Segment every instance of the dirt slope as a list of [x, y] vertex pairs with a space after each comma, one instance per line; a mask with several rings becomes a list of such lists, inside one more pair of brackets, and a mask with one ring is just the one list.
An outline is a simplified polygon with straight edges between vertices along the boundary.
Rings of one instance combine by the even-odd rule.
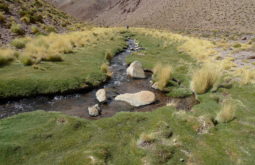
[[72, 15], [87, 21], [89, 21], [98, 25], [120, 25], [141, 26], [159, 28], [164, 28], [181, 30], [190, 29], [213, 30], [220, 30], [248, 32], [253, 32], [255, 29], [255, 0], [103, 0], [97, 0], [92, 2], [89, 0], [47, 0], [50, 1], [55, 1], [54, 4]]

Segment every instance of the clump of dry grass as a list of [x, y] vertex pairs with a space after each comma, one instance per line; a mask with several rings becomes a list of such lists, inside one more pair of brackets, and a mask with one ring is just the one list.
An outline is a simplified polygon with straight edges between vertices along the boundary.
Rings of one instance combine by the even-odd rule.
[[169, 65], [164, 65], [160, 63], [157, 63], [153, 69], [153, 81], [157, 84], [157, 88], [161, 90], [163, 90], [165, 88], [169, 81], [172, 77], [173, 70], [171, 66]]
[[21, 49], [25, 48], [26, 44], [32, 39], [30, 38], [26, 37], [28, 38], [20, 38], [14, 39], [11, 43], [11, 45], [15, 47], [17, 49]]
[[112, 75], [112, 73], [110, 69], [108, 64], [104, 63], [101, 65], [101, 70], [104, 74], [105, 72], [107, 76], [111, 77]]
[[15, 51], [7, 48], [0, 48], [0, 65], [6, 65], [8, 64], [15, 59]]
[[243, 86], [244, 85], [254, 82], [255, 78], [255, 71], [247, 68], [242, 68], [238, 70], [237, 69], [236, 74], [241, 78], [240, 82]]
[[222, 105], [222, 107], [220, 111], [219, 112], [216, 117], [216, 121], [220, 123], [226, 123], [231, 121], [235, 118], [236, 104], [232, 101], [234, 100], [225, 100]]
[[6, 18], [4, 14], [4, 12], [0, 12], [0, 22], [3, 23], [5, 22]]
[[206, 92], [208, 90], [216, 85], [216, 83], [220, 80], [222, 75], [221, 71], [217, 65], [210, 63], [208, 63], [203, 66], [203, 67], [199, 69], [194, 72], [192, 77], [191, 84], [190, 86], [192, 91], [198, 94], [202, 94]]
[[138, 145], [143, 147], [147, 145], [149, 145], [155, 142], [156, 141], [156, 137], [154, 133], [142, 133], [140, 136], [140, 137], [137, 142]]
[[111, 61], [111, 60], [113, 57], [112, 51], [111, 53], [108, 49], [105, 53], [105, 58], [107, 61]]
[[25, 32], [21, 24], [16, 24], [18, 23], [13, 22], [11, 26], [11, 32], [12, 32], [18, 35], [23, 35]]

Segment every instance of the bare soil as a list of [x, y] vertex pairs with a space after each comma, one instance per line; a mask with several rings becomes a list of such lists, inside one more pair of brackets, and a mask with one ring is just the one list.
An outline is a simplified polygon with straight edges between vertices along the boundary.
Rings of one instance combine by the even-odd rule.
[[236, 32], [254, 32], [255, 26], [255, 0], [247, 0], [243, 1], [237, 0], [195, 0], [197, 1], [189, 0], [134, 0], [104, 0], [106, 1], [98, 0], [93, 1], [87, 0], [48, 0], [49, 2], [53, 2], [56, 6], [74, 16], [83, 20], [88, 21], [97, 25], [108, 26], [121, 26], [125, 25], [134, 26], [138, 26], [176, 30], [188, 30], [192, 29], [207, 30], [216, 30]]

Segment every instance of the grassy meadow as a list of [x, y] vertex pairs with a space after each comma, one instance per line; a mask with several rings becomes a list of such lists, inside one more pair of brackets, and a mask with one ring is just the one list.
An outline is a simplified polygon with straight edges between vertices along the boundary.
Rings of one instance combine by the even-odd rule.
[[[118, 31], [113, 32], [112, 30], [106, 29], [94, 29], [94, 30], [83, 32], [73, 32], [65, 34], [52, 34], [48, 36], [41, 36], [29, 39], [22, 50], [15, 50], [8, 48], [13, 55], [13, 60], [0, 67], [0, 98], [28, 96], [40, 94], [60, 93], [77, 89], [87, 88], [92, 86], [96, 86], [105, 81], [108, 75], [101, 69], [101, 65], [106, 64], [108, 65], [108, 60], [105, 56], [112, 56], [123, 49], [126, 45], [124, 37], [120, 35]], [[17, 56], [12, 52], [16, 52]]]
[[[144, 50], [131, 54], [126, 60], [129, 64], [136, 59], [143, 64], [144, 68], [154, 72], [153, 79], [168, 96], [181, 98], [195, 94], [200, 103], [194, 106], [191, 111], [176, 110], [174, 101], [152, 112], [121, 112], [112, 117], [98, 120], [89, 120], [68, 116], [60, 113], [39, 111], [21, 114], [0, 120], [0, 162], [7, 165], [19, 164], [29, 165], [27, 164], [94, 165], [112, 164], [117, 165], [144, 165], [173, 164], [201, 165], [230, 164], [253, 165], [255, 151], [254, 110], [255, 86], [252, 78], [248, 78], [245, 84], [238, 80], [229, 73], [221, 62], [214, 62], [215, 50], [216, 45], [207, 40], [189, 37], [164, 31], [137, 28], [126, 31], [118, 28], [108, 29], [95, 28], [89, 32], [71, 33], [65, 35], [64, 39], [72, 45], [70, 51], [66, 52], [62, 48], [53, 54], [62, 58], [58, 61], [44, 60], [46, 54], [39, 54], [35, 57], [28, 52], [29, 44], [37, 43], [39, 38], [31, 39], [24, 48], [18, 51], [19, 55], [5, 65], [0, 68], [0, 97], [25, 96], [47, 93], [62, 92], [72, 89], [76, 89], [87, 85], [94, 86], [105, 80], [107, 75], [107, 67], [111, 56], [126, 46], [125, 41], [127, 36], [135, 39]], [[89, 36], [89, 42], [80, 45], [76, 42], [81, 40], [88, 41], [82, 37], [76, 41], [70, 36], [77, 34], [75, 38], [80, 35], [84, 35]], [[25, 66], [21, 57], [26, 55], [37, 62]]]

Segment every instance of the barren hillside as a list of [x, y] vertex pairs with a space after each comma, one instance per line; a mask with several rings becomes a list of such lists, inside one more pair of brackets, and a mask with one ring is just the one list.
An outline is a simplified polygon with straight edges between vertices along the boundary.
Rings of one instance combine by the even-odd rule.
[[143, 26], [148, 27], [161, 28], [176, 29], [181, 30], [190, 29], [213, 30], [242, 31], [240, 32], [253, 32], [255, 29], [255, 0], [156, 0], [104, 0], [106, 1], [98, 0], [92, 2], [88, 0], [65, 0], [63, 1], [53, 0], [48, 1], [54, 1], [55, 5], [72, 15], [87, 21], [89, 21], [98, 25], [118, 25]]
[[68, 28], [76, 22], [75, 19], [60, 11], [56, 9], [50, 4], [47, 3], [43, 0], [1, 0], [0, 3], [0, 45], [5, 44], [17, 37], [21, 37], [26, 35], [30, 35], [45, 34], [52, 32], [62, 32], [68, 30]]

